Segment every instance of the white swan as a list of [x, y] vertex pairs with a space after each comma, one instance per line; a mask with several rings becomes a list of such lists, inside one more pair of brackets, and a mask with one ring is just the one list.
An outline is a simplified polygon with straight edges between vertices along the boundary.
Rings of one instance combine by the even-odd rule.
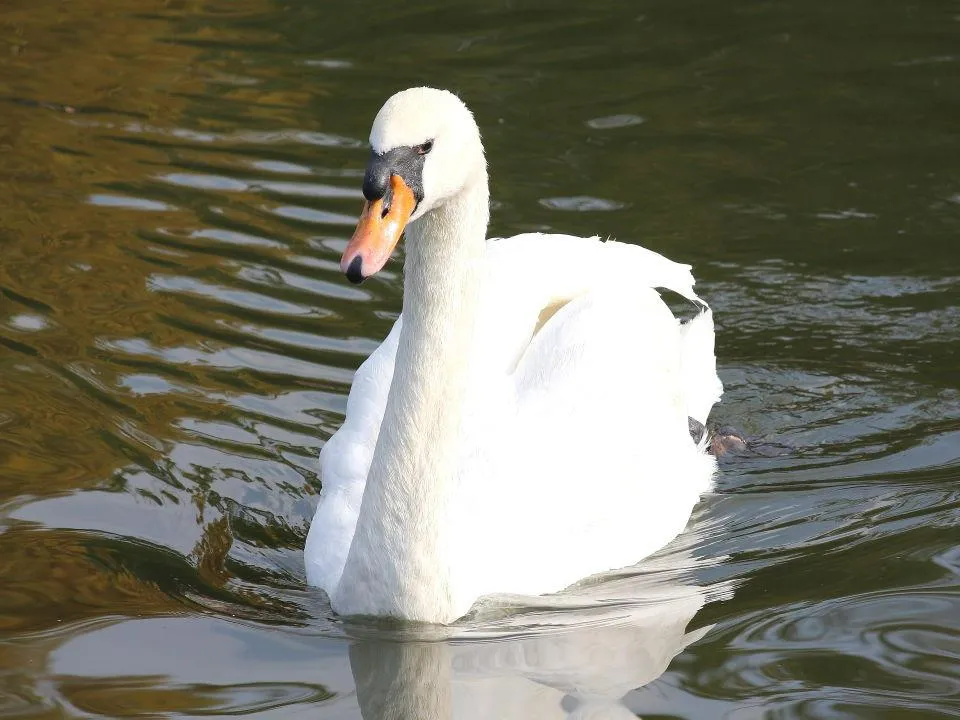
[[[683, 529], [696, 502], [710, 484], [716, 463], [688, 433], [688, 416], [702, 423], [723, 390], [715, 371], [713, 315], [694, 293], [691, 269], [640, 247], [592, 238], [536, 234], [486, 241], [489, 190], [484, 152], [473, 115], [454, 94], [429, 88], [413, 88], [392, 96], [377, 114], [370, 136], [372, 152], [362, 188], [368, 202], [340, 264], [350, 281], [360, 282], [384, 266], [404, 229], [407, 237], [402, 314], [386, 339], [357, 371], [347, 404], [346, 420], [321, 451], [322, 495], [304, 548], [307, 581], [326, 590], [338, 614], [388, 616], [445, 624], [463, 616], [480, 596], [502, 593], [534, 595], [558, 591], [586, 576], [637, 562], [666, 544]], [[681, 325], [654, 288], [669, 288], [704, 308], [694, 320]]]

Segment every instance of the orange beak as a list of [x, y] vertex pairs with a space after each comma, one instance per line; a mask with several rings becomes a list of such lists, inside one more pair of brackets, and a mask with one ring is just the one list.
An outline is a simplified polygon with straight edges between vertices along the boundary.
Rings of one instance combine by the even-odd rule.
[[366, 200], [356, 229], [342, 256], [341, 269], [352, 283], [358, 284], [380, 270], [386, 264], [398, 242], [417, 203], [414, 193], [397, 174], [390, 177], [391, 192], [387, 194], [388, 203], [385, 208], [383, 198], [371, 202]]

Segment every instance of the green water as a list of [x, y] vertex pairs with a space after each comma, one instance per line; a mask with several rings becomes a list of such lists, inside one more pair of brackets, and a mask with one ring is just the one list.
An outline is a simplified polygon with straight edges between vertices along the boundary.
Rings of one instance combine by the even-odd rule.
[[[944, 718], [960, 716], [960, 76], [960, 7], [956, 3], [626, 2], [342, 4], [259, 0], [5, 0], [0, 24], [0, 717], [124, 717], [507, 718]], [[538, 230], [617, 236], [691, 263], [717, 317], [720, 372], [728, 390], [714, 418], [793, 451], [726, 461], [684, 536], [636, 575], [612, 584], [635, 599], [601, 618], [595, 610], [543, 608], [478, 620], [450, 633], [342, 624], [318, 593], [304, 587], [301, 549], [320, 486], [316, 454], [341, 421], [352, 371], [384, 336], [400, 306], [398, 265], [357, 289], [343, 281], [336, 262], [357, 217], [369, 122], [388, 94], [416, 83], [450, 87], [468, 101], [482, 128], [493, 180], [493, 235]]]

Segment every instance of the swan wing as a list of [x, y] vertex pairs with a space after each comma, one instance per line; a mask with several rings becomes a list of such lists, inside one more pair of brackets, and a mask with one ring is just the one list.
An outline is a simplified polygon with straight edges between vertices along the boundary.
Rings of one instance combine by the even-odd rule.
[[402, 321], [399, 317], [387, 337], [361, 365], [355, 374], [348, 398], [345, 421], [320, 451], [322, 491], [315, 515], [310, 527], [305, 547], [305, 563], [308, 583], [331, 593], [338, 585], [353, 537], [365, 485], [381, 425], [393, 374]]
[[[693, 291], [695, 282], [689, 265], [678, 263], [644, 247], [613, 241], [556, 234], [529, 233], [488, 241], [488, 273], [478, 326], [475, 360], [479, 375], [512, 372], [528, 349], [533, 337], [558, 310], [570, 301], [600, 290], [621, 291], [632, 288], [661, 288], [677, 293], [700, 309], [699, 315], [681, 325], [681, 362], [684, 404], [688, 415], [705, 424], [710, 408], [721, 398], [722, 386], [716, 372], [713, 317], [708, 305]], [[609, 317], [599, 313], [582, 325], [589, 329], [622, 318], [617, 310]], [[631, 332], [628, 321], [622, 332]]]
[[[554, 591], [592, 574], [633, 564], [666, 544], [683, 529], [700, 495], [709, 488], [715, 464], [689, 437], [687, 418], [693, 406], [705, 415], [720, 392], [713, 353], [712, 322], [708, 308], [689, 323], [681, 324], [654, 288], [667, 288], [706, 308], [693, 291], [691, 269], [637, 246], [568, 236], [527, 235], [501, 242], [494, 257], [502, 270], [491, 290], [499, 292], [486, 309], [490, 345], [509, 345], [487, 355], [511, 368], [502, 384], [494, 375], [487, 379], [473, 406], [496, 404], [498, 411], [471, 415], [477, 426], [465, 426], [466, 454], [459, 488], [462, 511], [486, 525], [460, 534], [463, 553], [470, 558], [462, 584], [478, 596], [493, 591], [535, 594]], [[515, 292], [518, 268], [545, 258], [546, 269]], [[490, 321], [494, 313], [502, 319], [499, 329]], [[490, 531], [491, 522], [509, 532]], [[554, 308], [547, 319], [542, 318], [544, 308]]]

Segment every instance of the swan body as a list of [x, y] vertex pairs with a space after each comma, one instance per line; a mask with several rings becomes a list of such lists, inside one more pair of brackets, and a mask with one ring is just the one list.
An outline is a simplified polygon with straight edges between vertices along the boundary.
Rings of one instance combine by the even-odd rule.
[[[345, 422], [321, 451], [322, 492], [305, 547], [307, 582], [326, 590], [337, 613], [449, 623], [465, 614], [480, 596], [503, 593], [533, 595], [559, 591], [589, 575], [630, 565], [653, 553], [681, 532], [701, 494], [710, 488], [715, 462], [688, 434], [688, 416], [703, 423], [723, 390], [715, 370], [713, 319], [710, 310], [694, 293], [691, 269], [642, 247], [598, 239], [535, 233], [487, 241], [488, 183], [480, 136], [472, 116], [456, 95], [419, 87], [391, 97], [378, 114], [371, 133], [372, 154], [364, 184], [367, 207], [341, 263], [349, 279], [359, 281], [381, 268], [405, 228], [407, 240], [402, 314], [385, 340], [358, 369], [349, 395]], [[656, 288], [673, 290], [701, 308], [696, 318], [681, 324], [661, 298]]]

